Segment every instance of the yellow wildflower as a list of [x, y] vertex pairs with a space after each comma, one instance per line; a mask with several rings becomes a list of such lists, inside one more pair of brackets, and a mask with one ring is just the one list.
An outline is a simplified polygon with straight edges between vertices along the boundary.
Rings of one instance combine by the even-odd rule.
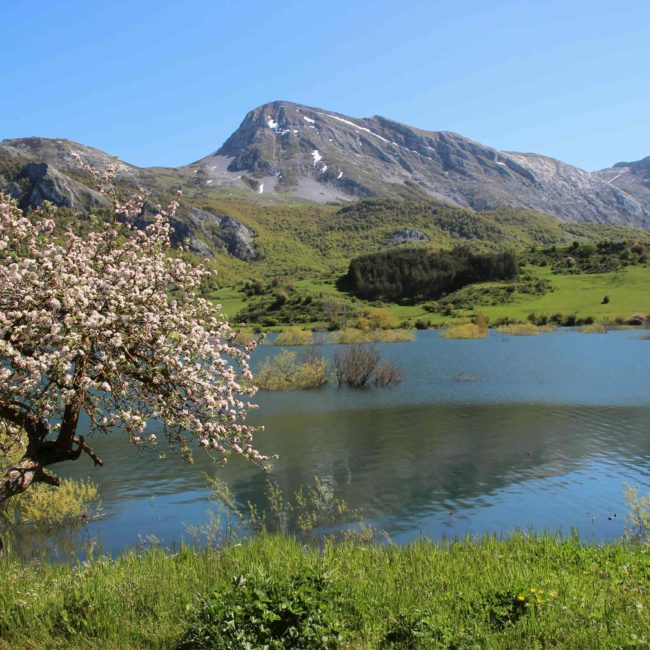
[[530, 593], [534, 594], [535, 592], [536, 594], [537, 590], [535, 587], [531, 587], [530, 589]]
[[521, 602], [525, 601], [525, 596], [521, 595], [519, 595], [518, 597], [517, 595], [517, 600]]

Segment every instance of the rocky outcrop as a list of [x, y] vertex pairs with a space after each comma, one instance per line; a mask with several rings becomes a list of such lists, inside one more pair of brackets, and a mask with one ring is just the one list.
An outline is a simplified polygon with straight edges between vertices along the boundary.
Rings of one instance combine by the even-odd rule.
[[408, 228], [394, 232], [391, 237], [391, 245], [398, 245], [406, 243], [425, 242], [429, 239], [426, 235], [419, 231]]
[[252, 261], [258, 258], [254, 243], [254, 232], [237, 219], [228, 215], [215, 215], [205, 210], [190, 207], [186, 214], [180, 218], [171, 220], [172, 231], [172, 242], [176, 245], [187, 245], [191, 251], [204, 256], [212, 256], [215, 249], [246, 261]]
[[242, 222], [228, 215], [217, 216], [218, 224], [216, 229], [217, 237], [223, 242], [228, 253], [239, 259], [249, 261], [257, 259], [258, 255], [254, 246], [254, 232], [243, 224]]
[[647, 215], [650, 214], [650, 155], [642, 160], [631, 162], [621, 162], [616, 164], [611, 168], [596, 172], [594, 175], [607, 184], [619, 188], [642, 204]]
[[[14, 189], [14, 194], [20, 194], [17, 198], [24, 207], [39, 207], [46, 201], [58, 206], [70, 208], [76, 210], [101, 207], [107, 205], [106, 199], [99, 193], [72, 179], [58, 171], [53, 165], [43, 162], [30, 162], [24, 166], [19, 175], [19, 180], [24, 179], [28, 182], [23, 190]], [[14, 188], [21, 187], [15, 183]]]

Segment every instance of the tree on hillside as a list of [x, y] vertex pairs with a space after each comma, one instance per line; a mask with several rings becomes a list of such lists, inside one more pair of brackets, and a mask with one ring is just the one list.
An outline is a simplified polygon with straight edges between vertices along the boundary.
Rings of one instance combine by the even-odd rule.
[[197, 296], [196, 290], [209, 272], [169, 254], [169, 219], [176, 207], [176, 201], [143, 230], [133, 227], [133, 220], [142, 213], [142, 196], [121, 203], [112, 188], [113, 167], [97, 177], [101, 191], [113, 198], [113, 214], [83, 239], [70, 230], [57, 233], [52, 206], [26, 216], [9, 198], [0, 196], [0, 418], [6, 430], [0, 454], [22, 449], [22, 457], [0, 479], [0, 503], [39, 481], [57, 486], [59, 480], [48, 471], [49, 466], [87, 454], [97, 466], [103, 463], [78, 431], [81, 417], [89, 419], [89, 433], [122, 431], [132, 444], [144, 446], [156, 443], [156, 436], [145, 431], [149, 417], [163, 423], [162, 437], [189, 460], [194, 445], [203, 449], [214, 458], [224, 460], [233, 452], [263, 466], [269, 459], [253, 447], [254, 428], [246, 423], [247, 410], [254, 406], [245, 401], [255, 393], [247, 361], [255, 342], [241, 347], [218, 307]]

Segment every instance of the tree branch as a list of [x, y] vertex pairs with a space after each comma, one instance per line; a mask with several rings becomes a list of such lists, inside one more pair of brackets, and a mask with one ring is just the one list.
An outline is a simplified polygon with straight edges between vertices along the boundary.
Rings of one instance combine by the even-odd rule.
[[83, 436], [79, 436], [78, 438], [74, 438], [74, 443], [78, 445], [78, 450], [85, 452], [93, 461], [96, 466], [103, 466], [103, 462], [96, 454], [93, 449], [85, 444], [85, 440]]

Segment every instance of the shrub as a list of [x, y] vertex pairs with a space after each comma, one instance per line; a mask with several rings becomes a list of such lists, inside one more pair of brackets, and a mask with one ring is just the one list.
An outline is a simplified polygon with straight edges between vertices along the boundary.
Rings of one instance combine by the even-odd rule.
[[367, 329], [371, 330], [382, 329], [390, 329], [392, 324], [392, 318], [390, 313], [385, 309], [376, 309], [378, 310], [368, 311], [363, 313], [358, 316], [353, 326], [359, 329]]
[[606, 323], [591, 323], [593, 324], [588, 324], [582, 327], [580, 331], [584, 333], [608, 333], [608, 328]]
[[376, 368], [372, 376], [372, 383], [376, 386], [382, 387], [397, 384], [401, 382], [403, 378], [403, 376], [399, 369], [393, 364], [389, 362], [381, 362]]
[[487, 331], [489, 327], [489, 317], [484, 314], [479, 312], [475, 315], [474, 319], [475, 323], [479, 328], [479, 329]]
[[630, 325], [635, 326], [643, 325], [645, 321], [645, 318], [643, 314], [637, 313], [629, 317], [626, 324]]
[[388, 343], [409, 341], [414, 340], [415, 336], [411, 330], [361, 330], [353, 328], [346, 328], [338, 333], [334, 338], [334, 342], [341, 344], [356, 344], [374, 342]]
[[336, 350], [334, 358], [335, 373], [339, 386], [345, 384], [352, 387], [363, 387], [368, 383], [379, 362], [380, 356], [378, 351], [373, 347], [368, 347], [358, 344], [354, 344], [344, 351]]
[[265, 337], [260, 333], [255, 331], [252, 327], [240, 327], [236, 330], [234, 339], [237, 343], [239, 345], [243, 347], [249, 345], [254, 341], [258, 342]]
[[85, 520], [97, 514], [99, 506], [97, 485], [89, 480], [78, 480], [64, 479], [58, 488], [42, 484], [37, 484], [18, 499], [8, 501], [2, 509], [1, 513], [7, 522], [12, 526], [25, 524], [33, 527], [47, 530], [68, 524]]
[[381, 355], [374, 347], [354, 344], [345, 350], [336, 350], [334, 358], [335, 373], [339, 386], [345, 384], [354, 388], [361, 388], [371, 383], [381, 387], [397, 383], [403, 378], [398, 369], [392, 364], [388, 362], [380, 363]]
[[311, 332], [297, 328], [293, 328], [281, 332], [274, 341], [275, 345], [282, 346], [299, 346], [310, 345], [314, 343], [313, 337]]
[[229, 590], [225, 592], [215, 592], [195, 609], [192, 623], [179, 647], [183, 649], [246, 650], [254, 648], [283, 649], [327, 649], [339, 647], [347, 633], [350, 605], [344, 595], [328, 576], [314, 572], [286, 578], [270, 577], [264, 575], [242, 575], [235, 577]]
[[624, 496], [628, 510], [626, 517], [626, 535], [634, 541], [647, 544], [650, 539], [650, 495], [639, 496], [637, 487], [624, 483]]
[[327, 384], [329, 377], [328, 365], [327, 360], [312, 353], [307, 353], [299, 360], [295, 352], [284, 351], [274, 357], [266, 360], [260, 365], [255, 378], [257, 385], [264, 390], [286, 390], [319, 388]]
[[488, 328], [482, 328], [478, 325], [474, 323], [462, 323], [449, 328], [441, 335], [445, 338], [466, 339], [472, 339], [485, 338], [488, 334]]
[[505, 325], [499, 326], [497, 329], [498, 333], [503, 335], [524, 336], [532, 336], [540, 333], [540, 327], [532, 323], [528, 322], [528, 323]]
[[285, 291], [279, 291], [275, 294], [275, 298], [272, 308], [278, 308], [286, 304], [289, 299], [289, 294]]

